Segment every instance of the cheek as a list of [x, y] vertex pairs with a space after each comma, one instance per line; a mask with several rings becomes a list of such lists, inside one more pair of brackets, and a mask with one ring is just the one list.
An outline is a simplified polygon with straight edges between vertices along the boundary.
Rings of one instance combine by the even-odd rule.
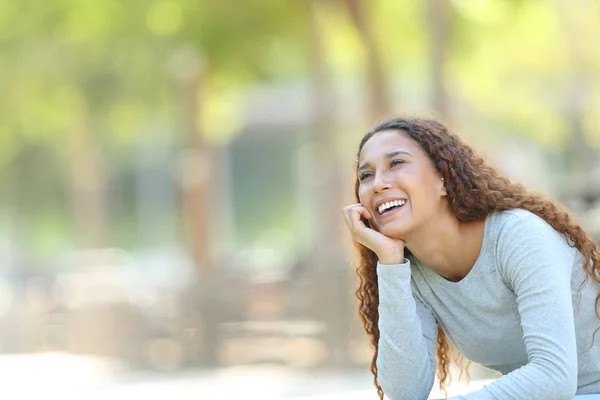
[[365, 203], [368, 199], [369, 191], [367, 190], [363, 187], [359, 187], [358, 192], [359, 202], [364, 205]]
[[431, 208], [436, 207], [441, 198], [440, 194], [436, 187], [432, 184], [427, 184], [419, 187], [414, 190], [412, 194], [413, 200], [413, 204], [417, 204], [421, 206], [421, 208]]

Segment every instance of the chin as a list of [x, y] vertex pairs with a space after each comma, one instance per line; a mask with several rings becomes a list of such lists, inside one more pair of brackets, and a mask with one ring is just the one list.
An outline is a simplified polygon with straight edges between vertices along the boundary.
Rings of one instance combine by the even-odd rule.
[[379, 230], [379, 232], [388, 237], [395, 239], [402, 239], [406, 234], [409, 230], [406, 224], [388, 224]]

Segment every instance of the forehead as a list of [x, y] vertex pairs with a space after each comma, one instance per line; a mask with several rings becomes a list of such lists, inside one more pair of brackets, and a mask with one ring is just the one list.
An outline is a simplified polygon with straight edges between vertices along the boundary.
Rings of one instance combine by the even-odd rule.
[[414, 156], [421, 155], [422, 152], [418, 145], [411, 140], [408, 135], [401, 131], [397, 130], [386, 130], [374, 134], [364, 145], [359, 155], [359, 164], [366, 162], [371, 162], [386, 156], [388, 154], [393, 151], [400, 150], [406, 150]]

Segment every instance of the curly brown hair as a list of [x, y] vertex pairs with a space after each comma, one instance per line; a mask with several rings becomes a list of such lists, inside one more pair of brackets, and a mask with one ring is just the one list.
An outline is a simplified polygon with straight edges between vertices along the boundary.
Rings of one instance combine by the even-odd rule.
[[[520, 208], [531, 212], [542, 218], [564, 237], [571, 247], [576, 247], [582, 254], [585, 260], [583, 264], [587, 276], [600, 284], [600, 253], [596, 245], [567, 211], [555, 202], [545, 198], [502, 176], [490, 166], [456, 135], [448, 131], [446, 127], [437, 121], [418, 118], [395, 118], [380, 124], [364, 136], [360, 143], [357, 158], [366, 142], [376, 133], [385, 130], [397, 130], [408, 136], [427, 153], [434, 166], [445, 180], [449, 208], [458, 219], [466, 222], [484, 219], [490, 212]], [[374, 351], [370, 367], [380, 399], [383, 399], [384, 393], [377, 379], [377, 365], [379, 331], [378, 326], [379, 312], [378, 280], [376, 271], [377, 257], [373, 251], [355, 241], [360, 260], [356, 272], [359, 278], [359, 286], [356, 292], [359, 303], [359, 314]], [[439, 324], [436, 355], [438, 361], [436, 374], [440, 382], [440, 388], [444, 391], [450, 377], [450, 355], [454, 352], [454, 360], [468, 377], [468, 363], [449, 342]], [[600, 295], [595, 301], [596, 313], [600, 319]], [[358, 192], [360, 182], [356, 178], [355, 187], [356, 202], [360, 202]], [[406, 257], [411, 257], [410, 251], [406, 248]]]

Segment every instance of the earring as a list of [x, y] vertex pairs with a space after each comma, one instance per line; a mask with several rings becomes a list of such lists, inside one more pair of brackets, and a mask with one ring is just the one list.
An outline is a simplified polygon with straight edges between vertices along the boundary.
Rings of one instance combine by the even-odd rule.
[[444, 178], [442, 176], [441, 180], [444, 181]]

